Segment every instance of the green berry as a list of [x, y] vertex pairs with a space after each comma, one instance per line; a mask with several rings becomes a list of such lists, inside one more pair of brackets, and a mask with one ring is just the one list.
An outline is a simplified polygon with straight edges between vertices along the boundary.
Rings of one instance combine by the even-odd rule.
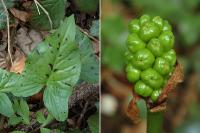
[[159, 39], [161, 43], [164, 47], [165, 51], [167, 51], [173, 48], [174, 44], [174, 36], [172, 32], [170, 31], [164, 31], [159, 37]]
[[172, 27], [171, 26], [168, 22], [168, 21], [165, 20], [163, 23], [163, 27], [162, 30], [165, 31], [172, 31]]
[[158, 26], [154, 23], [153, 22], [150, 22], [146, 23], [142, 26], [140, 30], [139, 35], [142, 40], [146, 42], [153, 38], [158, 37], [160, 34], [160, 30]]
[[135, 53], [132, 60], [131, 61], [132, 64], [137, 68], [141, 70], [144, 70], [152, 66], [153, 63], [155, 59], [152, 53], [147, 49], [143, 49]]
[[152, 19], [152, 20], [159, 28], [161, 31], [163, 28], [163, 19], [159, 16], [157, 16]]
[[140, 79], [140, 75], [141, 71], [137, 69], [130, 64], [128, 64], [126, 68], [127, 78], [129, 81], [133, 83], [139, 80]]
[[155, 89], [160, 89], [162, 86], [164, 82], [163, 77], [155, 70], [151, 68], [148, 68], [148, 69], [142, 72], [141, 73], [141, 78], [143, 82], [151, 87], [153, 88], [151, 89], [157, 90]]
[[133, 33], [134, 34], [130, 34], [128, 37], [126, 42], [127, 44], [128, 49], [132, 52], [133, 52], [133, 53], [138, 51], [144, 48], [145, 48], [145, 43], [139, 38], [137, 34]]
[[161, 92], [161, 90], [166, 84], [175, 68], [174, 66], [176, 62], [176, 54], [173, 49], [174, 45], [174, 36], [172, 32], [172, 28], [168, 21], [164, 20], [160, 17], [156, 16], [152, 18], [148, 15], [143, 15], [138, 19], [132, 20], [129, 25], [129, 31], [130, 35], [128, 37], [126, 43], [128, 49], [125, 55], [127, 64], [126, 71], [127, 79], [131, 82], [135, 84], [134, 91], [139, 95], [144, 97], [148, 97], [154, 102], [156, 102]]
[[128, 62], [132, 60], [133, 58], [133, 54], [128, 51], [125, 52], [125, 57]]
[[155, 38], [154, 38], [150, 40], [147, 46], [147, 50], [148, 49], [155, 55], [153, 56], [158, 56], [159, 57], [160, 55], [161, 57], [164, 52], [164, 48], [162, 44], [161, 44], [159, 39]]
[[168, 51], [169, 52], [164, 53], [163, 58], [167, 60], [170, 64], [172, 66], [174, 66], [176, 62], [176, 54], [174, 50], [172, 49]]
[[141, 81], [139, 81], [135, 84], [134, 89], [135, 93], [136, 93], [144, 97], [146, 97], [150, 96], [153, 91], [154, 90], [143, 82]]
[[149, 15], [144, 15], [140, 17], [140, 24], [141, 26], [150, 21], [151, 19]]
[[155, 60], [154, 69], [162, 75], [164, 76], [169, 74], [171, 70], [171, 67], [168, 61], [165, 59], [161, 57], [159, 57]]
[[138, 33], [140, 29], [139, 20], [135, 19], [130, 22], [128, 28], [129, 26], [129, 33]]
[[161, 90], [154, 90], [151, 95], [151, 99], [153, 102], [157, 101], [157, 100], [161, 93]]

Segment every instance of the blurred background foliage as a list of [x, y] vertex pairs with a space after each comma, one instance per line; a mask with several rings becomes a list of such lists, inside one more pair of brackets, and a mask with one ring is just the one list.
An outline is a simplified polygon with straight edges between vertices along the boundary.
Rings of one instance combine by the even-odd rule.
[[[200, 34], [200, 0], [102, 0], [102, 22], [101, 24], [102, 58], [102, 131], [105, 133], [113, 132], [118, 133], [128, 133], [133, 130], [137, 133], [142, 133], [145, 129], [145, 124], [135, 125], [126, 117], [125, 111], [131, 97], [132, 85], [126, 79], [124, 73], [125, 57], [124, 59], [125, 41], [128, 34], [127, 27], [130, 20], [138, 17], [145, 13], [153, 16], [158, 15], [167, 20], [172, 24], [174, 33], [176, 38], [175, 47], [176, 53], [177, 51], [178, 60], [184, 67], [185, 78], [183, 83], [177, 87], [177, 89], [170, 95], [168, 102], [168, 108], [165, 114], [164, 125], [163, 132], [170, 133], [174, 132], [177, 133], [200, 133], [200, 115], [199, 111], [200, 107]], [[108, 107], [115, 108], [115, 110], [107, 109]], [[106, 126], [107, 130], [103, 130]]]

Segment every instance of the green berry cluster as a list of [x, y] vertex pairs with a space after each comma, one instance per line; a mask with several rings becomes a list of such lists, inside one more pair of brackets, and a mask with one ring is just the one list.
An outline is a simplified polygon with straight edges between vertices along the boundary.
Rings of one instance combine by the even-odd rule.
[[172, 28], [168, 21], [164, 20], [160, 17], [156, 16], [152, 18], [148, 15], [142, 15], [139, 19], [135, 19], [131, 21], [128, 28], [130, 33], [128, 36], [126, 43], [128, 49], [125, 54], [127, 61], [126, 71], [127, 77], [129, 81], [135, 84], [134, 89], [135, 93], [141, 96], [146, 97], [150, 97], [153, 102], [155, 102], [159, 96], [162, 88], [163, 88], [174, 68], [176, 61], [176, 54], [173, 49], [174, 45], [174, 36], [172, 32]]

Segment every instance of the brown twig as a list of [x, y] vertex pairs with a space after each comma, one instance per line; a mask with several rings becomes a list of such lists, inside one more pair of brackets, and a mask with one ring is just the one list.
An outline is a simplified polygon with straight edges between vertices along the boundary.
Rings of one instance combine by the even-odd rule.
[[48, 18], [50, 25], [51, 29], [53, 29], [53, 25], [52, 20], [47, 10], [36, 0], [34, 0], [34, 2], [37, 8], [39, 16], [40, 14], [39, 6], [41, 8]]
[[88, 100], [85, 104], [83, 109], [77, 122], [77, 127], [80, 127], [81, 125], [81, 123], [83, 119], [89, 105], [89, 104]]
[[94, 37], [87, 32], [85, 30], [78, 26], [79, 30], [82, 32], [94, 41], [97, 42], [99, 42], [99, 40]]

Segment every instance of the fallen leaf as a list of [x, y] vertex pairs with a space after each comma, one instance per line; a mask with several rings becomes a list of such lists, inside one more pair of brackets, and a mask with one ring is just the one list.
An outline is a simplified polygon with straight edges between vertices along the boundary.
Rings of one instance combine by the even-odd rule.
[[13, 64], [10, 69], [10, 72], [19, 73], [21, 73], [23, 70], [25, 65], [25, 61], [26, 59], [23, 53], [22, 53], [17, 50], [15, 54], [16, 58], [13, 63]]
[[30, 16], [30, 14], [24, 11], [21, 11], [15, 8], [11, 8], [10, 10], [9, 8], [10, 12], [14, 15], [13, 16], [20, 20], [24, 22], [27, 22]]
[[136, 101], [139, 101], [141, 97], [137, 95], [133, 94], [134, 95], [131, 101], [128, 106], [127, 110], [127, 114], [130, 119], [133, 120], [134, 123], [139, 123], [141, 121], [140, 114], [139, 110], [136, 103], [138, 102]]
[[167, 83], [162, 91], [160, 97], [159, 95], [158, 103], [163, 103], [161, 102], [166, 101], [167, 98], [171, 91], [172, 91], [176, 88], [177, 84], [182, 82], [184, 78], [184, 77], [183, 73], [184, 74], [182, 65], [181, 64], [177, 62], [177, 64], [174, 71], [172, 75], [169, 79]]

